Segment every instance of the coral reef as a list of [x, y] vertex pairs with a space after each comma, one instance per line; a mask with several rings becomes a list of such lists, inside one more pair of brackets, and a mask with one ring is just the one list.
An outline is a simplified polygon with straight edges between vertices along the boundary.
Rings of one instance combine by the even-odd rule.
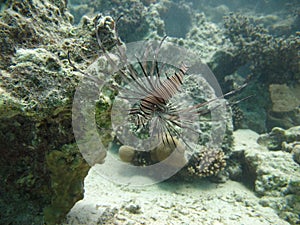
[[[204, 62], [208, 62], [222, 86], [224, 93], [237, 86], [242, 82], [246, 80], [248, 75], [252, 76], [254, 85], [250, 84], [247, 92], [240, 98], [253, 94], [252, 89], [264, 97], [259, 99], [260, 107], [252, 107], [257, 98], [250, 99], [241, 103], [239, 108], [243, 111], [243, 119], [238, 127], [243, 128], [250, 128], [260, 133], [266, 132], [275, 126], [281, 126], [286, 129], [298, 123], [300, 117], [296, 110], [280, 114], [272, 111], [270, 104], [270, 93], [263, 85], [286, 84], [290, 89], [299, 79], [299, 35], [296, 26], [299, 17], [297, 10], [300, 4], [296, 1], [288, 2], [258, 1], [256, 6], [248, 2], [231, 2], [227, 5], [232, 10], [243, 11], [246, 6], [250, 10], [258, 10], [260, 5], [264, 5], [275, 10], [280, 5], [286, 10], [279, 15], [275, 14], [260, 15], [255, 17], [238, 14], [230, 14], [225, 17], [225, 32], [215, 24], [210, 22], [205, 18], [220, 17], [229, 10], [221, 4], [226, 3], [216, 1], [208, 3], [191, 1], [178, 1], [185, 4], [177, 4], [167, 0], [148, 3], [148, 9], [143, 6], [143, 1], [133, 1], [129, 0], [124, 3], [125, 7], [120, 8], [120, 1], [107, 2], [103, 1], [90, 1], [86, 2], [72, 1], [74, 5], [87, 4], [90, 11], [99, 10], [116, 18], [123, 14], [118, 24], [121, 37], [127, 42], [149, 38], [159, 38], [165, 35], [169, 35], [168, 40], [181, 46], [191, 49], [202, 57]], [[295, 27], [283, 35], [278, 34], [279, 30], [271, 27], [276, 23], [284, 22], [281, 16], [290, 23], [284, 26]], [[130, 13], [125, 12], [127, 5], [132, 9]], [[202, 13], [198, 8], [203, 8], [206, 14]], [[180, 26], [178, 25], [177, 18], [179, 18]], [[177, 15], [174, 20], [172, 15]], [[292, 10], [292, 14], [286, 13]], [[288, 117], [292, 118], [291, 122]]]
[[[175, 167], [186, 165], [183, 170], [199, 177], [216, 176], [223, 170], [233, 179], [241, 180], [247, 168], [257, 194], [262, 196], [262, 204], [270, 206], [277, 210], [284, 208], [280, 214], [292, 223], [297, 223], [296, 213], [299, 208], [299, 177], [290, 171], [298, 171], [300, 162], [299, 137], [299, 127], [283, 130], [300, 123], [299, 102], [299, 84], [300, 80], [299, 67], [299, 14], [289, 18], [281, 23], [275, 16], [262, 17], [249, 17], [239, 14], [229, 14], [225, 19], [225, 32], [215, 24], [208, 21], [206, 17], [218, 21], [230, 9], [216, 1], [209, 3], [211, 17], [194, 9], [195, 5], [204, 6], [207, 2], [191, 1], [186, 4], [166, 0], [162, 1], [148, 0], [83, 1], [73, 0], [71, 9], [75, 16], [75, 20], [66, 8], [67, 0], [26, 1], [10, 0], [2, 3], [0, 17], [0, 74], [0, 145], [1, 161], [0, 178], [6, 182], [0, 188], [1, 195], [0, 208], [2, 213], [1, 222], [6, 224], [21, 223], [39, 223], [56, 224], [62, 221], [66, 213], [83, 194], [82, 182], [89, 168], [76, 146], [73, 134], [71, 112], [73, 96], [82, 74], [76, 75], [68, 61], [68, 51], [76, 68], [86, 68], [96, 59], [98, 46], [96, 39], [96, 31], [109, 51], [117, 44], [122, 44], [112, 29], [116, 23], [121, 40], [129, 42], [150, 38], [159, 39], [165, 35], [171, 36], [167, 40], [190, 49], [202, 57], [204, 62], [208, 62], [226, 92], [248, 80], [248, 74], [254, 81], [249, 83], [241, 97], [246, 97], [255, 92], [260, 98], [251, 98], [233, 109], [235, 128], [251, 128], [261, 133], [273, 127], [271, 132], [260, 137], [258, 142], [271, 150], [283, 150], [287, 152], [259, 151], [250, 148], [236, 153], [231, 152], [233, 143], [231, 122], [228, 115], [221, 115], [220, 120], [228, 119], [225, 136], [220, 148], [205, 148], [195, 151], [188, 163], [184, 155], [186, 151], [175, 137], [176, 146], [162, 144], [149, 152], [138, 151], [129, 146], [121, 146], [119, 150], [120, 159], [125, 162], [143, 166], [163, 162]], [[110, 82], [117, 82], [120, 74], [114, 74], [115, 81], [109, 81], [96, 103], [95, 118], [101, 140], [106, 147], [113, 141], [110, 118], [112, 102], [117, 93], [109, 88]], [[212, 124], [200, 121], [201, 139], [195, 146], [205, 146], [208, 142]], [[192, 95], [198, 102], [208, 98], [202, 93], [197, 92], [200, 88], [187, 83]], [[83, 14], [92, 14], [98, 11], [108, 16], [95, 17], [99, 26], [94, 29], [94, 21]], [[96, 62], [103, 71], [109, 66], [105, 57], [100, 57]], [[258, 4], [273, 6], [274, 1], [258, 1]], [[173, 153], [176, 160], [165, 160]], [[103, 162], [106, 154], [102, 154], [98, 162]], [[235, 1], [233, 8], [241, 4]], [[74, 19], [78, 26], [72, 26]], [[275, 124], [283, 128], [273, 128]], [[261, 23], [267, 24], [268, 30]], [[290, 4], [298, 4], [294, 0]], [[95, 75], [91, 68], [90, 74]]]
[[[272, 101], [275, 97], [273, 90], [276, 85], [285, 85], [289, 88], [289, 93], [298, 88], [295, 85], [300, 82], [299, 59], [298, 55], [300, 43], [299, 33], [297, 32], [287, 36], [275, 36], [269, 33], [267, 29], [263, 27], [257, 18], [232, 13], [225, 17], [224, 28], [225, 26], [225, 34], [231, 42], [226, 48], [216, 53], [209, 64], [220, 82], [222, 87], [227, 88], [236, 86], [242, 80], [250, 79], [251, 86], [246, 93], [251, 96], [250, 88], [252, 92], [258, 92], [265, 97], [260, 99], [261, 103], [259, 107], [248, 109], [252, 106], [251, 100], [240, 104], [244, 114], [245, 120], [241, 127], [254, 129], [258, 132], [264, 132], [276, 125], [283, 125], [285, 129], [294, 126], [299, 120], [299, 114], [295, 111], [291, 113], [291, 107], [289, 113], [293, 115], [291, 123], [287, 123], [286, 119], [279, 118], [287, 116], [285, 113], [279, 114], [273, 111], [272, 106], [268, 102]], [[258, 115], [262, 114], [267, 116], [260, 118], [259, 123], [250, 125], [251, 121], [257, 121]], [[291, 95], [286, 93], [284, 101], [289, 101]], [[264, 86], [270, 87], [270, 93], [264, 87]], [[253, 114], [248, 114], [249, 110]]]
[[[80, 11], [82, 10], [86, 12], [100, 12], [106, 15], [109, 15], [115, 19], [116, 19], [123, 15], [118, 24], [118, 31], [122, 40], [126, 42], [138, 41], [143, 39], [147, 35], [149, 25], [145, 17], [147, 11], [144, 5], [141, 1], [134, 1], [130, 0], [125, 2], [117, 0], [118, 1], [93, 1], [86, 0], [82, 1], [71, 1], [71, 8], [74, 14], [76, 21], [79, 21], [81, 16], [83, 15]], [[150, 3], [152, 2], [148, 1]]]
[[86, 12], [90, 15], [99, 11], [104, 14], [112, 16], [115, 20], [123, 15], [117, 23], [117, 29], [122, 40], [126, 43], [148, 39], [156, 39], [160, 40], [163, 36], [168, 35], [168, 40], [181, 46], [189, 48], [201, 55], [203, 61], [207, 62], [214, 52], [222, 48], [222, 44], [227, 41], [223, 36], [222, 29], [206, 19], [204, 14], [197, 11], [188, 3], [178, 4], [169, 0], [159, 1], [144, 1], [138, 0], [114, 1], [110, 2], [104, 1], [76, 1], [72, 0], [70, 7], [74, 13], [75, 21], [79, 21], [83, 22], [84, 18], [80, 12], [82, 10]]

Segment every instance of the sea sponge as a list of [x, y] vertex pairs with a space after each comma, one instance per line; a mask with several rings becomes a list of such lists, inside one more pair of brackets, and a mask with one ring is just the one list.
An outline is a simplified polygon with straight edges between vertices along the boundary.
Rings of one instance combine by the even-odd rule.
[[177, 138], [167, 135], [166, 139], [159, 144], [159, 145], [148, 152], [143, 151], [139, 151], [131, 146], [125, 145], [121, 146], [119, 150], [119, 156], [122, 161], [130, 163], [136, 165], [150, 165], [155, 163], [162, 162], [168, 166], [177, 167], [183, 167], [187, 162], [185, 155], [185, 148], [182, 144]]
[[204, 149], [200, 151], [200, 152], [193, 155], [189, 163], [188, 170], [190, 174], [199, 176], [200, 177], [205, 177], [217, 175], [220, 171], [224, 169], [226, 165], [225, 156], [224, 152], [222, 150], [205, 148]]

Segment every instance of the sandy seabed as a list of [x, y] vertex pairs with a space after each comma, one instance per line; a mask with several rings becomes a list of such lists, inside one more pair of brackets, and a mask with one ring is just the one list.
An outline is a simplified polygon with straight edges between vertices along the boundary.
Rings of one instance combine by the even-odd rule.
[[[212, 183], [206, 180], [200, 180], [193, 182], [179, 182], [169, 181], [138, 188], [116, 184], [106, 179], [99, 175], [95, 168], [92, 168], [85, 180], [85, 192], [84, 199], [76, 203], [76, 204], [69, 213], [66, 224], [78, 225], [81, 224], [89, 225], [98, 224], [136, 225], [140, 224], [155, 225], [245, 225], [265, 225], [269, 224], [284, 225], [290, 224], [279, 218], [275, 211], [268, 207], [264, 207], [259, 204], [259, 199], [254, 192], [240, 183], [230, 180], [225, 183], [220, 184]], [[255, 144], [256, 136], [253, 132], [243, 131], [235, 134], [236, 148], [245, 147], [245, 146]]]

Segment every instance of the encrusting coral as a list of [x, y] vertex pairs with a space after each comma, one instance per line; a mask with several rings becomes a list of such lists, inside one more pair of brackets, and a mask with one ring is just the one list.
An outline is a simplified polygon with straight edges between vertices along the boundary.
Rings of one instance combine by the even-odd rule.
[[[46, 157], [46, 164], [50, 172], [52, 192], [51, 197], [51, 204], [43, 209], [45, 221], [49, 224], [54, 224], [58, 221], [62, 221], [70, 209], [69, 202], [75, 202], [83, 198], [83, 181], [86, 176], [89, 169], [89, 166], [82, 157], [76, 145], [76, 144], [64, 145], [61, 150], [54, 150], [49, 153]], [[62, 180], [62, 173], [64, 174]]]

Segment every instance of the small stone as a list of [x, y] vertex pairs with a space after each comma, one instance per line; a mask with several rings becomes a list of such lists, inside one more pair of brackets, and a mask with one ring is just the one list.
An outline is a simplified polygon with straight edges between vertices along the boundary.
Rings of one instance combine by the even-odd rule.
[[179, 209], [178, 212], [183, 215], [188, 215], [189, 213], [189, 211], [187, 209], [183, 208], [181, 209]]
[[296, 145], [296, 147], [295, 145], [292, 151], [294, 161], [298, 163], [299, 165], [300, 163], [300, 145]]
[[124, 162], [131, 162], [134, 156], [135, 152], [134, 148], [130, 146], [124, 145], [120, 147], [119, 151], [119, 155], [120, 159]]
[[141, 213], [141, 209], [140, 205], [136, 204], [131, 204], [125, 207], [125, 209], [130, 213], [135, 214], [139, 214]]

